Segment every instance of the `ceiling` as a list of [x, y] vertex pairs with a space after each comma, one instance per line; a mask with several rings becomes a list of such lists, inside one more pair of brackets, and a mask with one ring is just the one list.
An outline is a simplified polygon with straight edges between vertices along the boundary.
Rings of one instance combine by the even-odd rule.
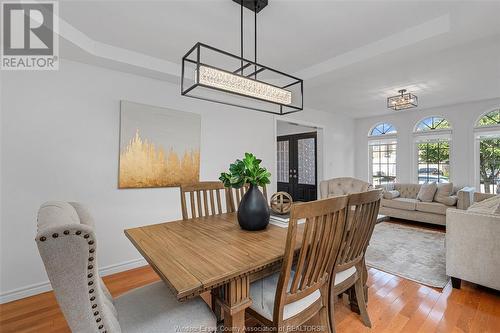
[[[405, 88], [418, 95], [421, 109], [483, 99], [500, 97], [500, 1], [442, 1], [356, 1], [270, 0], [268, 5], [258, 16], [258, 62], [305, 79], [305, 106], [326, 111], [347, 113], [355, 117], [364, 117], [394, 112], [385, 108], [386, 97], [396, 94], [398, 89]], [[230, 0], [178, 1], [72, 1], [60, 2], [61, 57], [175, 82], [179, 81], [181, 57], [198, 41], [238, 54], [239, 50], [239, 6]], [[245, 40], [247, 58], [253, 57], [253, 15], [246, 9]]]

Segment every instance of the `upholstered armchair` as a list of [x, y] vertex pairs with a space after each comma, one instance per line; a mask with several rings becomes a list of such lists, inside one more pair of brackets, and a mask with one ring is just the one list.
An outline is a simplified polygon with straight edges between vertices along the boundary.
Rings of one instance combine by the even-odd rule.
[[[484, 208], [471, 207], [467, 210], [455, 209], [448, 209], [446, 215], [446, 274], [451, 277], [453, 288], [460, 288], [462, 279], [468, 281], [500, 291], [500, 215], [489, 210], [496, 210], [495, 203], [488, 205]], [[495, 197], [495, 194], [476, 193], [472, 196], [476, 204], [490, 198]]]
[[320, 182], [320, 195], [322, 199], [342, 195], [347, 195], [352, 193], [365, 192], [369, 190], [372, 187], [370, 183], [354, 178], [350, 177], [343, 177], [339, 178], [334, 178], [329, 180], [325, 180]]
[[201, 298], [195, 298], [186, 302], [178, 302], [174, 296], [163, 282], [156, 282], [129, 292], [114, 300], [99, 275], [97, 255], [97, 240], [91, 215], [80, 203], [48, 202], [41, 206], [38, 215], [38, 232], [36, 238], [37, 245], [54, 292], [61, 309], [72, 332], [84, 333], [157, 332], [173, 332], [177, 329], [199, 328], [215, 331], [216, 323], [215, 316]]

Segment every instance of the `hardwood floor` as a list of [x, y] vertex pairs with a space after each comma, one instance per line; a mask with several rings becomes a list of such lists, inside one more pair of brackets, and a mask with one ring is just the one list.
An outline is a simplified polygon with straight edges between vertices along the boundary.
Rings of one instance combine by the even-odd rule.
[[[481, 332], [500, 333], [500, 293], [468, 283], [464, 282], [461, 290], [452, 289], [450, 283], [441, 291], [374, 269], [369, 269], [369, 300], [368, 309], [372, 324], [371, 330], [363, 326], [359, 316], [351, 312], [349, 308], [340, 302], [337, 303], [335, 314], [337, 333], [358, 332], [406, 332]], [[12, 332], [47, 332], [56, 333], [69, 331], [52, 291], [20, 300], [0, 305], [0, 333]], [[104, 281], [115, 297], [131, 289], [159, 280], [159, 276], [148, 266], [105, 277]], [[252, 318], [247, 318], [247, 325], [254, 325]], [[315, 325], [314, 319], [310, 324]]]

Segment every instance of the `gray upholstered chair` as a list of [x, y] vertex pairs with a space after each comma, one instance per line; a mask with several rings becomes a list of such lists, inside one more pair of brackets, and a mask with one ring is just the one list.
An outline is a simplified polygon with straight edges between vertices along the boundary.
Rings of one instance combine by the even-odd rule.
[[349, 177], [342, 177], [338, 178], [334, 178], [329, 180], [325, 180], [320, 182], [320, 195], [322, 199], [337, 196], [346, 195], [354, 193], [365, 192], [369, 190], [372, 187], [370, 183], [355, 178]]
[[97, 242], [92, 217], [80, 203], [48, 202], [41, 206], [38, 215], [38, 232], [36, 238], [37, 245], [50, 281], [61, 309], [72, 332], [84, 333], [155, 332], [175, 332], [179, 329], [204, 328], [216, 329], [216, 318], [200, 297], [186, 302], [178, 302], [163, 282], [157, 282], [129, 292], [114, 300], [99, 276], [97, 257]]

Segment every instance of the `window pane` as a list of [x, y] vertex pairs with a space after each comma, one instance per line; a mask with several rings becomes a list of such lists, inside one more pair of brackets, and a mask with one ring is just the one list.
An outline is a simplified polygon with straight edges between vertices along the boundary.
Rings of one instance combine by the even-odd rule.
[[277, 164], [278, 182], [284, 182], [289, 183], [289, 141], [277, 141]]
[[500, 138], [489, 138], [480, 140], [480, 163], [479, 167], [480, 177], [480, 191], [486, 193], [493, 193], [500, 194], [500, 179], [499, 175], [500, 171]]
[[316, 185], [316, 177], [315, 170], [316, 172], [315, 150], [315, 138], [308, 138], [306, 139], [301, 139], [297, 141], [298, 145], [298, 184]]
[[372, 145], [370, 146], [372, 162], [372, 181], [374, 185], [377, 185], [394, 182], [396, 177], [396, 144], [380, 144], [376, 145]]
[[449, 160], [450, 146], [448, 141], [438, 141], [436, 142], [417, 143], [418, 153], [418, 181], [420, 184], [425, 183], [430, 183], [434, 182], [439, 183], [449, 183]]
[[397, 131], [393, 125], [389, 123], [380, 123], [373, 128], [370, 133], [370, 136], [379, 136], [391, 134], [395, 134], [398, 132]]
[[449, 122], [445, 119], [441, 117], [431, 117], [424, 119], [420, 122], [418, 124], [415, 131], [420, 132], [431, 131], [441, 129], [447, 129], [451, 128]]

